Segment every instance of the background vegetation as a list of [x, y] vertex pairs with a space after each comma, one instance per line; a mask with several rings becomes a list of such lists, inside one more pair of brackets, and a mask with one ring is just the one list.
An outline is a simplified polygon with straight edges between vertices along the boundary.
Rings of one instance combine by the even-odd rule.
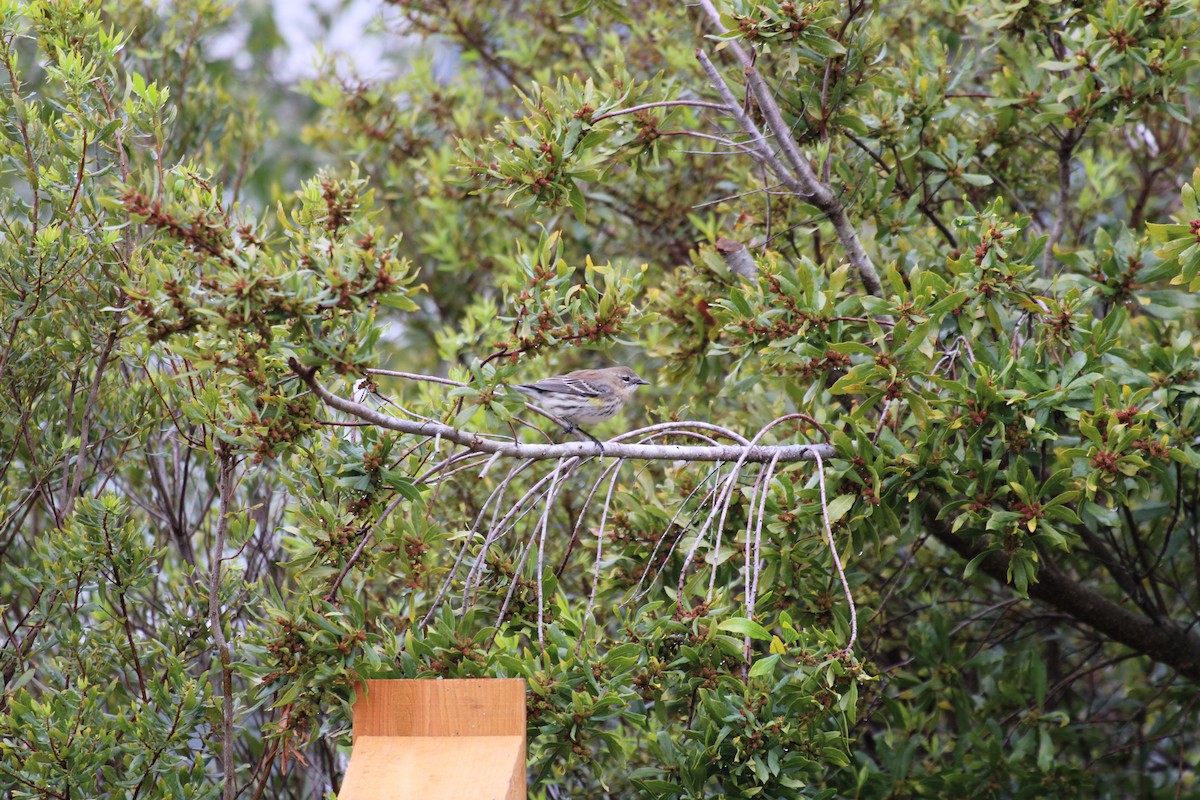
[[[1191, 0], [958, 0], [674, 3], [392, 2], [397, 76], [369, 80], [331, 61], [297, 91], [276, 80], [279, 41], [270, 9], [250, 4], [0, 0], [0, 794], [7, 797], [318, 797], [336, 792], [348, 748], [349, 688], [358, 677], [523, 676], [528, 682], [532, 797], [645, 797], [1188, 796], [1195, 793], [1200, 669], [1200, 247], [1197, 19]], [[737, 465], [675, 461], [453, 462], [451, 444], [364, 424], [323, 404], [300, 371], [334, 393], [474, 431], [544, 441], [506, 384], [603, 363], [628, 363], [655, 384], [603, 435], [668, 422], [673, 442], [695, 442], [695, 419], [767, 443], [832, 442], [832, 461]], [[375, 367], [446, 376], [455, 386], [366, 372]], [[231, 35], [247, 42], [233, 61], [211, 57]]]

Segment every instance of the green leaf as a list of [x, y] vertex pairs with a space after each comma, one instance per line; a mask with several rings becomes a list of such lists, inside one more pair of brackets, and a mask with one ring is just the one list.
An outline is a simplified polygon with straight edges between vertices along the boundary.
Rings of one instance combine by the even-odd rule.
[[717, 626], [719, 630], [748, 636], [755, 640], [769, 641], [773, 636], [760, 624], [748, 619], [734, 617], [722, 621]]
[[995, 551], [987, 550], [973, 557], [965, 566], [963, 572], [963, 576], [964, 580], [968, 580], [972, 578], [975, 573], [982, 564], [984, 560]]
[[857, 498], [856, 495], [843, 494], [836, 497], [828, 503], [827, 510], [828, 517], [830, 524], [834, 523], [841, 519], [853, 506]]
[[586, 202], [583, 194], [577, 183], [573, 180], [567, 180], [568, 200], [573, 212], [576, 221], [582, 224], [586, 221]]
[[750, 677], [768, 677], [773, 675], [781, 657], [779, 654], [771, 654], [754, 662], [748, 673]]

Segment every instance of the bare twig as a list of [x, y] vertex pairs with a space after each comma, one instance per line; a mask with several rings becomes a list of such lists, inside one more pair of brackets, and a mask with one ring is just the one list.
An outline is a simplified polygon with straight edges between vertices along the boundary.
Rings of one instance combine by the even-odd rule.
[[[774, 458], [765, 468], [762, 480], [763, 487], [760, 499], [756, 522], [754, 526], [752, 550], [753, 556], [746, 559], [748, 571], [746, 592], [747, 596], [747, 618], [752, 620], [755, 610], [756, 598], [760, 575], [761, 537], [764, 522], [770, 483], [778, 462]], [[748, 536], [747, 547], [751, 548], [750, 531], [751, 516], [748, 514], [747, 532]]]
[[[720, 540], [733, 491], [740, 471], [747, 461], [745, 454], [751, 452], [763, 436], [770, 430], [783, 422], [795, 419], [811, 420], [810, 416], [800, 413], [793, 413], [777, 418], [761, 428], [743, 451], [743, 455], [737, 459], [731, 472], [714, 503], [713, 511], [706, 520], [687, 556], [681, 569], [677, 590], [677, 602], [682, 606], [685, 580], [688, 568], [704, 538], [705, 532], [720, 508], [721, 514], [717, 529], [716, 552], [719, 558]], [[708, 600], [712, 599], [715, 587], [715, 570], [717, 565], [713, 564], [714, 576], [710, 581]], [[774, 463], [783, 458], [773, 456], [770, 460]], [[819, 464], [821, 457], [815, 456]]]
[[219, 452], [219, 502], [215, 540], [212, 553], [209, 586], [209, 624], [220, 664], [222, 699], [222, 794], [223, 800], [233, 800], [235, 796], [236, 773], [234, 760], [233, 679], [231, 650], [224, 634], [220, 598], [221, 572], [224, 545], [229, 523], [229, 517], [232, 513], [234, 457], [227, 447], [222, 446]]
[[768, 194], [792, 195], [790, 192], [776, 192], [775, 190], [782, 185], [777, 183], [746, 191], [730, 195], [723, 196], [716, 199], [693, 205], [691, 208], [694, 210], [704, 208], [738, 199], [760, 193]]
[[607, 519], [613, 493], [615, 489], [617, 476], [622, 462], [618, 460], [609, 468], [609, 472], [612, 476], [603, 507], [600, 523], [597, 533], [597, 544], [592, 583], [588, 604], [581, 622], [580, 634], [576, 649], [577, 655], [581, 646], [586, 632], [587, 622], [591, 617], [595, 606], [595, 599], [599, 581], [602, 556], [603, 551], [602, 547], [604, 530]]
[[[725, 43], [728, 52], [733, 54], [746, 77], [747, 86], [765, 121], [768, 129], [779, 143], [786, 165], [762, 143], [754, 152], [755, 158], [768, 167], [791, 190], [818, 208], [828, 217], [839, 237], [847, 257], [858, 273], [865, 289], [873, 295], [882, 296], [883, 290], [877, 271], [863, 247], [856, 231], [850, 221], [838, 196], [827, 183], [821, 181], [794, 138], [770, 89], [758, 71], [749, 52], [738, 41], [729, 41]], [[702, 50], [697, 50], [697, 57], [725, 104], [730, 107], [733, 118], [754, 141], [763, 137], [758, 127], [737, 102], [730, 87]], [[699, 5], [719, 32], [727, 32], [712, 0], [699, 0]]]
[[677, 605], [683, 606], [683, 589], [688, 569], [705, 537], [708, 528], [722, 507], [727, 506], [726, 499], [731, 487], [736, 481], [741, 464], [739, 462], [727, 476], [714, 487], [714, 500], [712, 509], [696, 536], [696, 538], [685, 557], [681, 567], [677, 588]]
[[[755, 493], [762, 487], [757, 515], [757, 524], [755, 524], [754, 503], [755, 494], [752, 494], [749, 512], [747, 516], [747, 531], [745, 569], [746, 618], [752, 620], [755, 612], [757, 590], [761, 571], [761, 536], [770, 484], [777, 462], [774, 458], [761, 472], [755, 487]], [[745, 635], [743, 645], [744, 657], [743, 678], [747, 677], [752, 653], [752, 641], [750, 635]]]
[[[485, 434], [457, 429], [441, 423], [400, 419], [330, 393], [315, 379], [316, 368], [305, 368], [293, 359], [290, 363], [296, 373], [326, 405], [389, 430], [430, 438], [438, 437], [463, 446], [473, 451], [520, 459], [541, 460], [599, 455], [599, 448], [592, 442], [573, 442], [561, 444], [528, 444], [486, 439]], [[641, 460], [711, 461], [738, 461], [742, 463], [766, 463], [776, 457], [784, 463], [813, 459], [817, 449], [827, 458], [835, 457], [833, 445], [823, 444], [693, 446], [629, 444], [614, 440], [604, 444], [603, 453], [607, 457]], [[791, 415], [776, 421], [791, 419]], [[694, 426], [699, 423], [685, 423]]]
[[749, 142], [754, 144], [754, 157], [776, 174], [783, 183], [793, 190], [795, 180], [787, 168], [766, 144], [767, 137], [763, 135], [757, 124], [737, 100], [732, 90], [719, 71], [702, 49], [697, 49], [696, 56], [705, 72], [728, 107], [734, 120], [749, 137]]
[[369, 374], [374, 374], [425, 382], [429, 382], [458, 387], [464, 387], [468, 385], [451, 379], [434, 376], [398, 371], [373, 368], [365, 370]]
[[722, 104], [693, 100], [672, 100], [651, 102], [625, 108], [617, 109], [595, 117], [591, 120], [592, 124], [611, 118], [634, 113], [655, 108], [674, 107], [678, 106], [704, 108], [727, 111], [728, 107]]
[[[715, 475], [719, 477], [722, 465], [719, 461], [716, 467], [709, 472], [692, 490], [684, 500], [679, 509], [668, 522], [664, 530], [663, 536], [658, 539], [647, 560], [647, 568], [640, 577], [637, 585], [634, 590], [633, 600], [640, 600], [650, 589], [654, 582], [653, 579], [643, 592], [642, 587], [651, 565], [653, 564], [659, 548], [674, 525], [682, 514], [691, 498]], [[664, 562], [669, 558], [679, 540], [687, 529], [687, 524], [681, 527], [681, 532], [664, 557]], [[720, 485], [719, 478], [717, 484], [709, 494], [710, 497], [715, 494]], [[692, 514], [689, 520], [695, 517], [698, 510]], [[698, 507], [703, 508], [703, 500]]]
[[[552, 481], [556, 482], [560, 470], [556, 469], [552, 473], [541, 478], [504, 514], [499, 523], [491, 528], [485, 538], [480, 550], [464, 582], [462, 607], [464, 611], [472, 601], [472, 591], [476, 586], [486, 560], [487, 553], [495, 542], [522, 519], [536, 505], [540, 498], [550, 492], [550, 488], [543, 490], [544, 486]], [[568, 459], [561, 468], [567, 473], [578, 463], [578, 459]]]
[[[717, 570], [721, 562], [720, 552], [725, 524], [739, 476], [744, 463], [739, 461], [735, 464], [725, 489], [716, 503], [722, 509], [716, 529], [716, 534], [712, 552], [713, 556], [708, 591], [706, 598], [710, 604], [715, 596], [715, 587]], [[681, 570], [680, 583], [680, 594], [682, 594], [682, 583], [686, 573], [686, 561], [685, 568]], [[703, 540], [704, 528], [697, 540], [697, 544]], [[750, 501], [753, 505], [753, 494]]]
[[820, 493], [823, 524], [828, 546], [849, 607], [851, 630], [850, 637], [843, 651], [848, 654], [852, 651], [857, 637], [857, 615], [854, 600], [833, 537], [829, 519], [822, 459], [819, 454], [815, 458], [817, 465], [817, 476]]
[[[561, 460], [555, 467], [552, 473], [552, 484], [543, 501], [543, 511], [538, 524], [538, 556], [536, 568], [538, 615], [537, 627], [539, 646], [544, 649], [544, 597], [542, 583], [545, 544], [550, 510], [553, 505], [558, 485], [557, 476], [565, 464]], [[512, 572], [513, 576], [498, 614], [492, 639], [494, 641], [507, 614], [508, 608], [520, 583], [519, 579], [534, 544], [531, 538], [522, 549], [521, 554]]]
[[[538, 611], [537, 629], [539, 646], [544, 650], [544, 607], [545, 603], [543, 582], [544, 568], [545, 544], [549, 517], [558, 486], [558, 475], [565, 462], [560, 461], [556, 466], [553, 472], [554, 479], [544, 502], [544, 508], [539, 524], [538, 558], [536, 576]], [[513, 583], [517, 584], [522, 565], [517, 567], [514, 571]]]
[[360, 557], [376, 532], [405, 498], [398, 493], [391, 503], [386, 507], [377, 520], [363, 535], [361, 541], [334, 580], [324, 598], [328, 602], [332, 602], [336, 597], [338, 591], [347, 574]]
[[[930, 208], [927, 201], [923, 201], [917, 204], [917, 208], [939, 231], [951, 247], [958, 248], [957, 239], [953, 233], [939, 217]], [[891, 174], [892, 170], [880, 155], [871, 150], [866, 143], [848, 131], [842, 131], [844, 135], [872, 159], [883, 171], [885, 175]], [[896, 190], [904, 200], [908, 200], [913, 196], [903, 180], [901, 171], [897, 170]]]
[[477, 516], [466, 536], [453, 565], [448, 572], [429, 610], [418, 627], [423, 628], [427, 627], [449, 590], [476, 533], [489, 506], [495, 501], [496, 505], [496, 513], [493, 518], [493, 527], [500, 508], [500, 501], [509, 483], [522, 471], [530, 466], [534, 462], [524, 461], [513, 467], [508, 474], [484, 501]]

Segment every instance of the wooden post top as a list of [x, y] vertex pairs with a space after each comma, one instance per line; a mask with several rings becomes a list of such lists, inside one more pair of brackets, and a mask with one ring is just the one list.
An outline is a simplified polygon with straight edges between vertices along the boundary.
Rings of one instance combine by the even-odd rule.
[[338, 800], [425, 800], [524, 800], [526, 746], [525, 681], [521, 679], [458, 679], [450, 680], [369, 680], [357, 687], [353, 713], [354, 748]]
[[525, 734], [526, 685], [523, 679], [439, 679], [435, 680], [367, 680], [365, 697], [359, 689], [353, 709], [353, 734], [355, 739], [360, 736], [495, 736]]

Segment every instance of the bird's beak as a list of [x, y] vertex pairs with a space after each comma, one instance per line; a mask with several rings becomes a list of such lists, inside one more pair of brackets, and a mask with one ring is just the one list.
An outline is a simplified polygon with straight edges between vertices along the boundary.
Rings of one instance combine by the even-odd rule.
[[638, 377], [636, 381], [638, 385], [650, 385], [650, 382], [645, 380]]

